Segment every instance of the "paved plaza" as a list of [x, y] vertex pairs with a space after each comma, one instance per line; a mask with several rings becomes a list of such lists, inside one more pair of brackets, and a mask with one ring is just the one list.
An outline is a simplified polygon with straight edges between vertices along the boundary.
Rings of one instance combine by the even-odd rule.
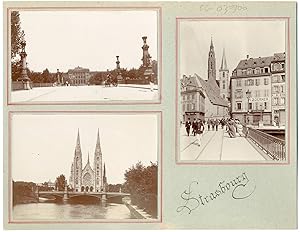
[[226, 130], [219, 127], [218, 131], [207, 130], [207, 125], [205, 125], [205, 130], [203, 134], [200, 147], [197, 143], [196, 137], [192, 135], [188, 136], [187, 135], [184, 125], [181, 125], [180, 132], [180, 161], [193, 161], [191, 160], [207, 161], [261, 161], [266, 160], [266, 156], [263, 156], [261, 152], [258, 151], [254, 144], [250, 143], [245, 137], [241, 137], [237, 134], [237, 138], [230, 138]]
[[145, 101], [154, 100], [158, 100], [158, 89], [157, 84], [152, 92], [149, 85], [129, 85], [121, 84], [116, 87], [105, 87], [101, 85], [93, 86], [67, 86], [45, 87], [36, 87], [30, 90], [11, 91], [10, 102], [14, 103], [21, 102], [69, 102], [67, 101], [74, 102], [101, 101], [134, 101], [141, 100]]

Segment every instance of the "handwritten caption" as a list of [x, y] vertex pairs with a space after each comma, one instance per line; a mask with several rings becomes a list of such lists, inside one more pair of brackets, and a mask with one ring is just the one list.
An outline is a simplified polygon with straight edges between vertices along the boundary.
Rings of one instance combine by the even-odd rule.
[[207, 4], [201, 4], [200, 7], [200, 11], [205, 12], [214, 12], [220, 15], [222, 15], [233, 14], [247, 11], [249, 9], [245, 6], [240, 4], [223, 4], [214, 6]]
[[183, 191], [180, 197], [183, 201], [183, 204], [177, 208], [177, 212], [185, 212], [190, 214], [197, 209], [202, 206], [208, 205], [208, 204], [226, 194], [231, 193], [231, 197], [236, 200], [240, 200], [245, 199], [249, 197], [255, 192], [256, 186], [252, 184], [249, 184], [249, 180], [247, 175], [245, 172], [231, 180], [227, 181], [220, 181], [215, 191], [209, 193], [205, 195], [201, 195], [198, 191], [195, 191], [199, 185], [198, 181], [193, 181], [189, 184], [187, 189]]

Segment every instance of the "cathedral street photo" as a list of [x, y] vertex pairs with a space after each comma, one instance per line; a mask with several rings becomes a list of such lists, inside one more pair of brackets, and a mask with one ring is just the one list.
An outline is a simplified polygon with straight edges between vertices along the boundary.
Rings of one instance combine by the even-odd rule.
[[69, 104], [80, 103], [84, 104], [91, 103], [96, 104], [136, 102], [156, 103], [160, 102], [160, 59], [161, 53], [159, 27], [160, 8], [132, 9], [127, 8], [84, 10], [59, 10], [52, 9], [26, 10], [10, 8], [9, 13], [10, 39], [7, 45], [9, 66], [7, 83], [8, 89], [8, 104]]
[[160, 172], [160, 112], [132, 114], [123, 112], [113, 113], [51, 113], [19, 112], [10, 114], [11, 126], [10, 136], [11, 156], [10, 171], [11, 221], [17, 222], [66, 221], [110, 221], [114, 222], [123, 221], [157, 221], [160, 217], [161, 198], [160, 193], [161, 185], [159, 176]]
[[193, 18], [177, 19], [177, 52], [178, 56], [177, 73], [178, 90], [177, 133], [177, 139], [180, 145], [177, 157], [178, 162], [242, 162], [246, 163], [253, 162], [287, 162], [285, 134], [288, 115], [287, 110], [289, 79], [286, 75], [287, 64], [286, 50], [288, 46], [286, 42], [288, 23], [286, 19], [272, 19], [246, 18], [209, 20]]

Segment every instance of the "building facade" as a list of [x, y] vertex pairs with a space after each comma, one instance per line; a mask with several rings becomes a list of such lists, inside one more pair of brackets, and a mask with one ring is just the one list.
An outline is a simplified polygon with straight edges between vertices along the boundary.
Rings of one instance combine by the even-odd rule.
[[204, 120], [205, 116], [205, 95], [204, 95], [196, 78], [197, 77], [188, 77], [184, 76], [181, 83], [182, 83], [181, 88], [181, 121], [184, 122], [188, 120], [189, 117], [192, 121], [194, 118]]
[[102, 155], [100, 143], [99, 130], [98, 131], [96, 145], [92, 167], [90, 163], [89, 156], [88, 154], [88, 159], [87, 163], [83, 169], [82, 158], [82, 154], [81, 150], [80, 141], [79, 130], [78, 132], [76, 145], [75, 149], [74, 158], [71, 167], [71, 173], [69, 181], [69, 184], [72, 189], [77, 192], [98, 192], [105, 191], [107, 186], [106, 179], [105, 163], [102, 167]]
[[[240, 61], [238, 65], [234, 70], [231, 77], [231, 94], [232, 116], [247, 124], [259, 125], [260, 123], [266, 125], [271, 125], [274, 119], [274, 103], [275, 105], [274, 97], [284, 95], [284, 91], [280, 95], [275, 86], [283, 86], [282, 77], [286, 77], [282, 73], [282, 69], [275, 71], [275, 66], [278, 66], [277, 63], [284, 63], [284, 61], [277, 61], [277, 58], [274, 58], [276, 54], [273, 56], [268, 57], [250, 58], [247, 55], [247, 59]], [[285, 108], [284, 104], [278, 105], [278, 110]], [[280, 81], [278, 78], [280, 75]]]
[[69, 84], [74, 85], [87, 85], [89, 84], [90, 74], [90, 70], [85, 68], [79, 67], [79, 66], [73, 69], [69, 69], [68, 72], [68, 79], [69, 79], [71, 83]]
[[286, 116], [285, 118], [286, 94], [286, 87], [285, 82], [286, 78], [285, 73], [285, 53], [275, 53], [273, 58], [271, 62], [271, 66], [272, 78], [271, 76], [272, 84], [272, 116], [273, 124], [279, 125], [280, 126], [284, 126], [285, 124]]

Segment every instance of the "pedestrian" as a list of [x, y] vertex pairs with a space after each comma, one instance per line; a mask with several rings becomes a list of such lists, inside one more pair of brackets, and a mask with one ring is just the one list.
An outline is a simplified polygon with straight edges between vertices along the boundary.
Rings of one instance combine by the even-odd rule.
[[237, 121], [236, 125], [237, 127], [237, 131], [241, 138], [243, 135], [243, 131], [242, 133], [243, 129], [243, 125], [239, 122], [241, 121]]
[[231, 138], [235, 138], [236, 136], [236, 129], [234, 125], [234, 122], [231, 118], [228, 122], [228, 133]]
[[215, 126], [217, 132], [218, 130], [219, 120], [217, 119], [215, 119]]
[[192, 127], [193, 131], [192, 132], [194, 136], [196, 135], [197, 127], [197, 122], [195, 117], [194, 120], [192, 124]]
[[201, 145], [201, 141], [204, 129], [204, 125], [202, 121], [199, 119], [198, 118], [197, 125], [197, 133], [196, 131], [197, 143], [199, 147]]
[[208, 129], [209, 132], [210, 130], [211, 122], [209, 118], [207, 121]]
[[189, 137], [190, 132], [191, 122], [189, 117], [188, 120], [185, 124], [187, 134]]
[[215, 128], [215, 122], [212, 118], [211, 123], [212, 129], [214, 132]]

